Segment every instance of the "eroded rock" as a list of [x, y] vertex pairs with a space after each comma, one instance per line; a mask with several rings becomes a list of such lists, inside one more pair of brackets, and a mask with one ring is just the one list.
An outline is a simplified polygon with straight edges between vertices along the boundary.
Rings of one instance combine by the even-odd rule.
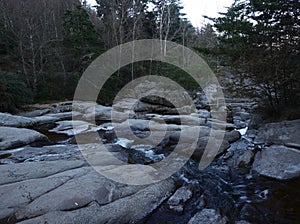
[[212, 209], [203, 209], [203, 210], [195, 214], [192, 218], [188, 223], [189, 224], [198, 224], [202, 223], [209, 224], [226, 224], [227, 222], [227, 218], [223, 217], [216, 211]]
[[289, 148], [284, 146], [273, 145], [273, 146], [262, 149], [262, 151], [257, 153], [253, 165], [253, 169], [262, 175], [276, 179], [283, 180], [295, 178], [300, 176], [300, 151], [296, 149]]
[[0, 127], [0, 150], [4, 150], [22, 146], [25, 145], [38, 141], [46, 141], [48, 140], [46, 136], [38, 132], [28, 129], [21, 128], [5, 127]]

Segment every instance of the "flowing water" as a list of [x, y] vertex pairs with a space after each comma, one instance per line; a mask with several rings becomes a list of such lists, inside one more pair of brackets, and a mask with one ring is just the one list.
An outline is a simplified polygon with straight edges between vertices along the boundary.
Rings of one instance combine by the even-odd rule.
[[[203, 172], [197, 171], [197, 165], [191, 159], [189, 167], [184, 168], [188, 171], [184, 182], [195, 183], [193, 190], [194, 194], [192, 199], [187, 202], [184, 208], [184, 212], [181, 214], [176, 213], [168, 209], [167, 201], [165, 202], [143, 222], [151, 224], [158, 223], [186, 223], [194, 214], [203, 208], [199, 205], [204, 195], [207, 206], [218, 210], [229, 218], [230, 224], [241, 219], [246, 220], [252, 223], [264, 224], [268, 223], [293, 224], [300, 224], [300, 178], [289, 181], [279, 181], [263, 177], [249, 171], [251, 170], [231, 169], [224, 165], [222, 158], [217, 158], [212, 165]], [[49, 140], [56, 144], [70, 144], [72, 137], [51, 132], [48, 131], [54, 128], [56, 124], [42, 125], [34, 129], [48, 136]], [[242, 139], [232, 145], [234, 147], [247, 147], [247, 141]], [[120, 139], [116, 144], [123, 144], [128, 143], [124, 140]], [[241, 130], [242, 134], [247, 130]], [[12, 149], [9, 153], [15, 153]], [[99, 131], [103, 134], [104, 131]]]

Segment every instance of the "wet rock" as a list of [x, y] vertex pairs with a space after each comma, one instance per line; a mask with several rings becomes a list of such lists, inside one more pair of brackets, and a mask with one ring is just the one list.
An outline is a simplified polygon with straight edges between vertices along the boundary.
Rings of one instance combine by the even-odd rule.
[[[71, 120], [73, 117], [82, 116], [82, 113], [75, 111], [71, 112], [69, 112], [55, 113], [47, 114], [47, 116], [49, 116], [59, 120]], [[38, 119], [37, 117], [36, 119]]]
[[36, 125], [41, 125], [46, 124], [53, 123], [61, 119], [59, 117], [51, 116], [44, 115], [44, 116], [35, 117], [34, 119], [36, 123]]
[[107, 120], [105, 121], [111, 120], [111, 112], [112, 108], [111, 107], [107, 107], [100, 105], [96, 105], [87, 109], [84, 113], [83, 118], [87, 120]]
[[187, 187], [181, 187], [176, 191], [168, 201], [169, 209], [173, 210], [174, 211], [179, 213], [183, 212], [184, 208], [184, 205], [193, 195], [192, 191]]
[[141, 102], [152, 104], [161, 105], [168, 107], [174, 107], [172, 103], [171, 103], [165, 99], [161, 97], [154, 95], [149, 95], [151, 96], [143, 97], [141, 100]]
[[7, 113], [0, 113], [0, 126], [15, 127], [19, 127], [23, 128], [35, 126], [36, 122], [34, 119], [25, 117], [12, 115]]
[[164, 155], [160, 154], [157, 154], [153, 151], [155, 150], [153, 146], [141, 145], [134, 145], [130, 147], [129, 156], [128, 160], [132, 163], [145, 164], [145, 165], [158, 162], [165, 158]]
[[262, 175], [276, 179], [283, 180], [295, 178], [300, 176], [300, 151], [295, 149], [290, 148], [283, 146], [274, 145], [264, 149], [256, 154], [255, 159], [253, 165], [253, 169]]
[[223, 217], [216, 211], [212, 209], [203, 209], [203, 210], [195, 214], [192, 218], [188, 223], [189, 224], [197, 224], [201, 223], [210, 224], [227, 224], [227, 218]]
[[164, 115], [169, 115], [186, 114], [190, 114], [195, 111], [193, 109], [191, 106], [186, 106], [178, 108], [170, 107], [165, 105], [157, 104], [151, 104], [143, 102], [139, 102], [135, 105], [134, 110], [134, 112], [137, 113], [154, 113]]
[[246, 112], [240, 112], [239, 115], [242, 121], [246, 121], [250, 119], [250, 114]]
[[242, 121], [240, 117], [237, 118], [239, 118], [238, 120], [235, 116], [234, 119], [234, 124], [236, 128], [236, 129], [240, 129], [248, 127], [247, 126], [247, 124], [243, 121]]
[[[258, 209], [253, 206], [249, 204], [245, 204], [242, 208], [240, 212], [240, 217], [241, 219], [250, 220], [250, 221], [252, 220], [256, 220], [256, 222], [262, 218], [259, 216], [263, 215], [258, 211]], [[260, 222], [263, 223], [265, 223], [265, 221]]]
[[2, 160], [12, 156], [12, 154], [10, 153], [3, 153], [5, 154], [0, 154], [0, 160]]
[[230, 158], [234, 155], [234, 152], [231, 150], [229, 150], [224, 156], [223, 158], [226, 160]]
[[59, 125], [57, 127], [51, 130], [49, 130], [49, 132], [53, 132], [59, 134], [65, 134], [69, 136], [71, 136], [86, 132], [92, 128], [93, 127], [95, 127], [96, 126], [92, 124], [84, 121], [74, 120], [71, 121], [63, 121], [57, 122], [55, 123]]
[[241, 220], [234, 223], [237, 224], [252, 224], [248, 222], [243, 220]]
[[237, 166], [240, 167], [245, 168], [249, 168], [251, 165], [254, 159], [254, 155], [255, 156], [253, 152], [249, 150], [247, 151], [238, 158], [237, 162]]
[[50, 108], [52, 112], [56, 113], [60, 113], [71, 112], [73, 110], [73, 106], [72, 108], [73, 101], [67, 101], [65, 102], [61, 102], [53, 104], [52, 104]]
[[240, 132], [239, 132], [235, 130], [228, 132], [225, 133], [225, 135], [224, 139], [228, 141], [230, 143], [231, 143], [235, 142], [241, 138], [241, 136]]
[[[235, 125], [233, 124], [224, 122], [216, 119], [210, 119], [212, 118], [208, 119], [207, 124], [208, 126], [213, 127], [216, 129], [220, 129], [223, 128], [221, 129], [231, 130], [235, 129]], [[215, 126], [212, 126], [213, 125]]]
[[204, 109], [200, 109], [199, 111], [198, 109], [199, 116], [202, 118], [210, 118], [211, 116], [210, 112], [209, 111]]
[[252, 130], [247, 130], [246, 135], [247, 137], [252, 139], [253, 141], [255, 139], [258, 133], [258, 131], [254, 129], [250, 129]]
[[293, 143], [300, 144], [300, 118], [299, 120], [287, 121], [275, 123], [271, 123], [263, 125], [259, 130], [256, 138], [255, 139], [255, 143], [258, 144], [265, 144], [269, 145], [273, 144], [282, 145]]
[[0, 150], [5, 150], [25, 145], [38, 141], [46, 141], [48, 140], [46, 136], [38, 132], [28, 129], [21, 128], [5, 127], [0, 127]]
[[20, 116], [22, 116], [32, 118], [44, 115], [48, 113], [50, 113], [51, 110], [48, 107], [47, 109], [43, 109], [35, 110], [29, 112], [21, 113]]

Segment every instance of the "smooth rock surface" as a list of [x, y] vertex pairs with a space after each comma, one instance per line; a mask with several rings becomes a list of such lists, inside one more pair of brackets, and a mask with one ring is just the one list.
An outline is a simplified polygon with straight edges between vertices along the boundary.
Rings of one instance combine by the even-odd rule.
[[300, 144], [300, 119], [298, 120], [286, 121], [282, 122], [265, 124], [259, 130], [256, 138], [255, 139], [255, 143], [258, 144], [275, 144], [279, 145], [292, 144]]
[[273, 145], [264, 149], [256, 154], [255, 159], [253, 165], [253, 169], [262, 175], [276, 179], [283, 180], [295, 178], [300, 176], [300, 151], [296, 149], [289, 148], [284, 146]]
[[203, 210], [195, 214], [192, 218], [188, 223], [189, 224], [203, 224], [201, 223], [210, 224], [227, 224], [227, 219], [224, 217], [220, 217], [222, 216], [215, 211], [216, 210], [210, 209], [203, 209]]
[[0, 127], [0, 150], [4, 150], [12, 148], [18, 147], [29, 144], [33, 142], [40, 141], [47, 141], [47, 137], [44, 135], [38, 132], [28, 129], [21, 128], [5, 127]]
[[96, 106], [92, 106], [85, 110], [83, 117], [84, 119], [89, 120], [111, 120], [111, 112], [112, 108], [111, 107], [107, 107], [100, 105], [94, 105]]
[[69, 136], [77, 135], [78, 134], [87, 132], [90, 128], [94, 127], [96, 126], [92, 124], [84, 121], [77, 120], [73, 120], [71, 121], [60, 121], [55, 123], [59, 125], [57, 127], [51, 130], [48, 131], [53, 132], [54, 132], [58, 134], [65, 134]]
[[0, 126], [14, 127], [18, 127], [23, 128], [35, 126], [36, 122], [34, 119], [20, 116], [13, 115], [6, 113], [0, 113]]
[[131, 187], [127, 187], [128, 190], [122, 189], [125, 193], [124, 195], [120, 194], [118, 198], [114, 198], [108, 191], [109, 189], [117, 192], [118, 188], [117, 186], [115, 189], [111, 187], [106, 190], [107, 197], [104, 197], [105, 193], [102, 188], [98, 193], [98, 199], [102, 200], [106, 198], [114, 201], [108, 204], [104, 201], [103, 203], [96, 202], [92, 202], [86, 207], [81, 208], [79, 205], [80, 201], [78, 197], [68, 202], [75, 207], [78, 205], [78, 209], [74, 209], [70, 211], [55, 210], [44, 215], [21, 222], [22, 223], [64, 223], [99, 223], [135, 223], [143, 219], [160, 205], [175, 187], [173, 182], [170, 180], [166, 180], [159, 183], [148, 186], [143, 188], [139, 187], [133, 187], [135, 189], [130, 189]]

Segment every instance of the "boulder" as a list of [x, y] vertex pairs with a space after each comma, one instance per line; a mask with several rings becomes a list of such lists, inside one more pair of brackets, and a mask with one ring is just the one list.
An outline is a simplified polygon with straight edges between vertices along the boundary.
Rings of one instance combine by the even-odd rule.
[[90, 129], [91, 128], [96, 126], [92, 124], [84, 121], [74, 120], [72, 121], [63, 121], [57, 122], [55, 123], [59, 125], [57, 127], [51, 130], [49, 130], [49, 132], [53, 132], [59, 134], [65, 134], [69, 136], [77, 135], [78, 134], [88, 132]]
[[243, 220], [241, 220], [234, 223], [237, 224], [252, 224], [248, 222]]
[[282, 122], [265, 124], [260, 128], [259, 129], [257, 136], [255, 139], [255, 143], [258, 144], [265, 144], [269, 145], [274, 144], [281, 145], [292, 144], [296, 144], [300, 145], [300, 119], [298, 120], [286, 121]]
[[241, 135], [239, 131], [233, 130], [234, 131], [226, 132], [225, 135], [224, 139], [226, 140], [230, 143], [232, 143], [238, 141], [241, 137]]
[[274, 145], [264, 149], [256, 154], [254, 162], [252, 168], [257, 172], [264, 176], [265, 176], [281, 180], [292, 179], [300, 176], [300, 151], [296, 149], [290, 148], [283, 146]]
[[39, 116], [34, 118], [34, 121], [35, 119], [37, 125], [47, 124], [56, 122], [57, 121], [61, 119], [58, 117], [45, 115], [43, 116]]
[[[16, 150], [7, 151], [9, 156], [8, 155], [6, 159], [4, 154], [0, 155], [0, 159], [2, 159], [1, 162], [5, 164], [26, 162], [41, 161], [46, 161], [67, 160], [82, 159], [82, 155], [77, 145], [50, 145], [52, 146], [37, 147], [33, 147], [27, 146], [20, 148]], [[2, 155], [3, 158], [1, 158]]]
[[172, 195], [168, 201], [169, 209], [173, 210], [173, 211], [181, 213], [184, 209], [184, 204], [193, 196], [193, 192], [187, 187], [181, 187]]
[[239, 115], [242, 121], [248, 121], [250, 118], [250, 114], [246, 112], [240, 112]]
[[111, 107], [107, 107], [100, 105], [96, 105], [89, 107], [84, 113], [83, 118], [87, 120], [94, 120], [92, 119], [99, 120], [107, 120], [105, 121], [111, 120], [111, 112], [112, 108]]
[[223, 217], [216, 211], [212, 209], [203, 209], [203, 210], [197, 213], [192, 217], [188, 223], [189, 224], [198, 224], [202, 223], [209, 224], [227, 224], [227, 218]]
[[237, 163], [238, 167], [240, 167], [249, 168], [251, 165], [253, 161], [255, 155], [254, 154], [252, 151], [249, 150], [247, 151], [238, 158]]
[[202, 118], [210, 118], [211, 117], [211, 113], [207, 110], [203, 109], [199, 109], [201, 110], [198, 110], [199, 116]]
[[[97, 203], [91, 203], [86, 206], [79, 206], [80, 202], [78, 199], [82, 197], [80, 192], [84, 189], [77, 184], [73, 186], [80, 189], [79, 194], [72, 196], [74, 196], [73, 200], [64, 202], [74, 203], [72, 207], [77, 207], [77, 209], [63, 210], [54, 210], [53, 207], [51, 212], [44, 214], [44, 210], [40, 211], [41, 216], [20, 222], [21, 224], [50, 223], [74, 223], [74, 219], [78, 223], [138, 223], [150, 214], [161, 205], [161, 204], [171, 193], [175, 187], [173, 181], [169, 180], [165, 180], [158, 183], [142, 188], [138, 188], [133, 186], [123, 187], [122, 191], [126, 194], [122, 195], [120, 191], [118, 198], [110, 197], [115, 200], [108, 204], [101, 206]], [[113, 183], [112, 182], [110, 187], [106, 186], [107, 190], [101, 189], [97, 192], [98, 195], [96, 199], [110, 199], [108, 190], [113, 189]], [[50, 200], [50, 203], [57, 208], [60, 204], [55, 203]], [[121, 186], [115, 186], [115, 193], [117, 193], [119, 188], [121, 191]], [[66, 191], [63, 197], [70, 197], [68, 195], [70, 191]], [[47, 200], [43, 206], [50, 207]], [[97, 186], [100, 188], [103, 184]], [[93, 187], [97, 187], [94, 183]], [[39, 204], [40, 207], [43, 204]]]
[[[71, 112], [65, 112], [57, 113], [47, 114], [47, 116], [52, 117], [59, 120], [71, 120], [73, 117], [82, 116], [82, 113], [75, 111]], [[36, 119], [38, 119], [37, 117]]]
[[62, 102], [56, 103], [51, 105], [51, 109], [54, 113], [58, 113], [71, 112], [73, 110], [72, 103], [73, 105], [73, 101], [65, 101], [67, 102]]
[[32, 111], [19, 114], [20, 116], [29, 117], [31, 118], [41, 116], [46, 114], [50, 112], [51, 111], [48, 107], [47, 109], [43, 109], [35, 110]]
[[263, 117], [258, 114], [255, 114], [251, 116], [249, 124], [248, 123], [249, 130], [255, 129], [259, 129], [259, 128], [264, 122], [264, 121]]
[[18, 147], [32, 143], [38, 141], [46, 141], [48, 140], [46, 136], [40, 133], [33, 130], [21, 128], [5, 127], [0, 127], [0, 150], [5, 150]]
[[17, 127], [25, 128], [27, 127], [31, 127], [35, 125], [36, 124], [36, 120], [33, 120], [35, 119], [25, 117], [12, 115], [7, 113], [0, 113], [0, 126]]

